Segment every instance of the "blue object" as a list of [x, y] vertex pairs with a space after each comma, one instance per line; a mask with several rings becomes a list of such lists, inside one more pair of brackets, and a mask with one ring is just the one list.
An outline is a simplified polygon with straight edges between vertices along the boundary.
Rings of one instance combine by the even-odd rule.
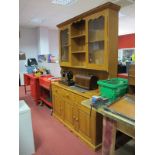
[[33, 70], [37, 67], [33, 66], [27, 66], [26, 69], [27, 69], [27, 73], [33, 73]]

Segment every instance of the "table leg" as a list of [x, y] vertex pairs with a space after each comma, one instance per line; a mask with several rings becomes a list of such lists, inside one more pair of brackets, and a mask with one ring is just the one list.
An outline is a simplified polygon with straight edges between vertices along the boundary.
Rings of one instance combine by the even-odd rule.
[[116, 122], [108, 118], [104, 117], [103, 120], [103, 128], [102, 143], [102, 155], [114, 155], [115, 153], [115, 149], [116, 133]]

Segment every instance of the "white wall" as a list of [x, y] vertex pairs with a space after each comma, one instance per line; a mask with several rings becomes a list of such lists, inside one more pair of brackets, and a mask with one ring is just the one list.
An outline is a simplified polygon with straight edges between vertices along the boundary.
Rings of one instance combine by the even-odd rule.
[[[19, 28], [20, 30], [19, 48], [19, 51], [25, 52], [26, 56], [26, 59], [31, 58], [37, 58], [37, 53], [38, 49], [37, 44], [37, 29], [35, 28], [30, 28], [21, 27]], [[19, 72], [22, 73], [26, 71], [25, 65], [26, 61], [27, 60], [19, 60]]]
[[49, 32], [48, 28], [44, 27], [39, 27], [38, 30], [38, 54], [42, 55], [45, 54], [49, 54], [49, 40], [48, 36]]
[[[49, 47], [49, 53], [57, 57], [59, 57], [59, 44], [58, 37], [59, 39], [58, 34], [59, 36], [58, 30], [54, 30], [48, 29], [48, 33]], [[58, 77], [62, 76], [60, 74], [60, 68], [61, 70], [59, 63], [49, 63], [45, 62], [43, 63], [39, 63], [40, 68], [41, 67], [44, 67], [48, 69], [49, 69], [51, 74], [57, 77]], [[45, 52], [44, 54], [46, 54]]]
[[135, 4], [134, 4], [121, 8], [120, 12], [121, 12], [119, 16], [119, 35], [123, 35], [128, 34], [135, 33]]
[[[20, 27], [20, 32], [19, 47], [19, 51], [25, 52], [26, 54], [26, 58], [36, 58], [38, 61], [37, 56], [39, 53], [39, 48], [38, 44], [39, 38], [40, 40], [38, 33], [38, 28], [32, 28]], [[58, 57], [59, 50], [58, 35], [58, 30], [52, 30], [48, 29], [48, 33], [47, 38], [40, 38], [42, 39], [47, 40], [45, 41], [49, 42], [49, 49], [48, 53], [49, 53], [53, 55]], [[37, 64], [41, 67], [44, 67], [50, 70], [51, 74], [55, 76], [60, 76], [60, 68], [59, 63], [48, 63], [44, 62], [46, 63], [39, 63]], [[22, 73], [26, 72], [26, 70], [25, 66], [26, 60], [20, 60], [19, 63], [19, 72]], [[47, 50], [45, 53], [41, 53], [43, 54], [47, 54]], [[45, 45], [47, 45], [46, 42]]]
[[48, 35], [49, 39], [49, 44], [50, 42], [49, 47], [50, 51], [53, 55], [58, 57], [59, 55], [59, 35], [58, 30], [49, 30], [49, 37]]

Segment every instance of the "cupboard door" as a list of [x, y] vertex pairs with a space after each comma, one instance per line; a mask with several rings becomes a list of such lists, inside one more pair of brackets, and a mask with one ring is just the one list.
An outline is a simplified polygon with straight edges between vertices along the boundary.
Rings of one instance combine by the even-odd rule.
[[102, 14], [98, 14], [91, 17], [90, 16], [88, 20], [87, 18], [87, 30], [88, 34], [87, 41], [88, 41], [87, 46], [88, 51], [87, 56], [87, 64], [89, 68], [96, 69], [105, 69], [106, 71], [106, 62], [107, 56], [106, 58], [107, 37], [105, 31], [106, 33], [106, 16]]
[[91, 142], [91, 119], [89, 110], [86, 110], [83, 106], [79, 106], [78, 115], [78, 121], [79, 123], [78, 130], [81, 135], [89, 141]]
[[52, 95], [53, 107], [53, 111], [55, 115], [56, 115], [63, 120], [64, 118], [64, 99], [62, 98], [62, 94], [61, 94], [63, 90], [62, 89], [58, 87], [52, 86]]
[[[64, 119], [64, 101], [61, 97], [60, 102], [60, 117], [63, 121]], [[59, 96], [59, 98], [60, 98], [60, 97]]]
[[70, 33], [69, 30], [70, 32], [69, 26], [66, 27], [60, 30], [60, 61], [61, 65], [66, 66], [68, 66], [70, 62], [70, 48], [69, 33]]
[[53, 110], [54, 114], [58, 116], [59, 118], [61, 113], [60, 110], [61, 100], [58, 95], [53, 94]]
[[70, 101], [65, 99], [64, 106], [64, 119], [67, 124], [71, 127], [73, 127], [73, 106], [71, 101], [70, 103]]
[[63, 95], [64, 93], [63, 98], [64, 96], [64, 102], [65, 100], [64, 105], [65, 105], [64, 110], [64, 119], [67, 124], [71, 127], [73, 128], [74, 124], [74, 111], [73, 111], [75, 100], [75, 94], [71, 92], [64, 90]]
[[78, 120], [79, 122], [78, 113], [78, 106], [75, 102], [73, 109], [73, 122], [74, 128], [77, 132], [79, 129], [79, 124]]

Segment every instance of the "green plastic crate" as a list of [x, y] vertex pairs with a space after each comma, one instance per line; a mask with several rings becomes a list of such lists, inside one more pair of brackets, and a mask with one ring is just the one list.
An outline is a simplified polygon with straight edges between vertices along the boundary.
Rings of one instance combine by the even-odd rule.
[[117, 98], [122, 96], [126, 94], [127, 93], [128, 85], [128, 81], [127, 79], [119, 78], [114, 78], [106, 80], [101, 80], [97, 81], [97, 83], [99, 86], [100, 96], [107, 98], [109, 98], [109, 101], [112, 102], [116, 100]]

